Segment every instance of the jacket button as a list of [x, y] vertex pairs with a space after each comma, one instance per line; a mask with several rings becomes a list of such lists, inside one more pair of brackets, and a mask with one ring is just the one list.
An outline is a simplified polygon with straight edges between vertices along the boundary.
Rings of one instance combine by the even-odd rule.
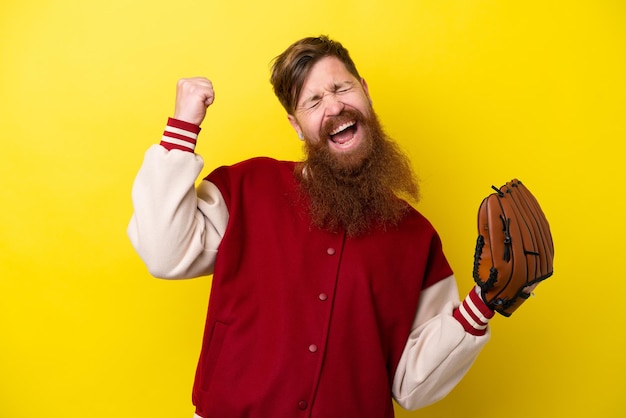
[[334, 248], [331, 247], [327, 249], [327, 254], [330, 255], [334, 255], [336, 251]]
[[302, 410], [305, 410], [308, 406], [307, 402], [303, 400], [302, 400], [298, 402], [298, 408]]
[[318, 348], [317, 345], [313, 344], [311, 344], [308, 348], [311, 353], [313, 353], [317, 352]]
[[318, 296], [319, 300], [324, 301], [326, 301], [328, 299], [328, 295], [325, 293], [320, 293]]

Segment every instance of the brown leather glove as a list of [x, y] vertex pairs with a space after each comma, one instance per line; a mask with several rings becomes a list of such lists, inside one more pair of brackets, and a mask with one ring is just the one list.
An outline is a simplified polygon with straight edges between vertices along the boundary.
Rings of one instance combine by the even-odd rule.
[[476, 282], [482, 289], [482, 297], [489, 307], [508, 318], [529, 296], [523, 289], [550, 277], [553, 273], [554, 246], [549, 224], [535, 197], [519, 180], [514, 179], [499, 189], [492, 186], [496, 193], [492, 193], [483, 200], [478, 211], [478, 236], [475, 253], [473, 275]]

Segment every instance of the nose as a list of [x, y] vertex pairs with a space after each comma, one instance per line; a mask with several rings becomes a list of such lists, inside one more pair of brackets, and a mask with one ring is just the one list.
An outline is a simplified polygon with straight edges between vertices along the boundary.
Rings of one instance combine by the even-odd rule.
[[345, 107], [345, 104], [339, 100], [337, 96], [332, 94], [325, 97], [326, 116], [334, 116], [338, 115], [342, 112]]

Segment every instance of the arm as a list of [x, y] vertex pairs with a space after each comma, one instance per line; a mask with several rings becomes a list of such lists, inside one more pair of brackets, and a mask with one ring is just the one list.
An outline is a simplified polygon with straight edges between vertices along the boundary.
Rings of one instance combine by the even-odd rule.
[[219, 245], [228, 221], [228, 212], [221, 194], [213, 184], [203, 180], [195, 191], [195, 182], [203, 167], [203, 160], [194, 153], [196, 140], [208, 106], [212, 104], [214, 95], [211, 83], [205, 79], [198, 78], [178, 81], [175, 118], [169, 120], [160, 144], [152, 146], [147, 152], [141, 168], [134, 182], [132, 194], [134, 210], [128, 229], [128, 234], [134, 247], [153, 276], [165, 278], [183, 278], [194, 277], [211, 273]]
[[438, 401], [449, 393], [465, 374], [490, 336], [487, 326], [488, 320], [493, 316], [493, 312], [487, 308], [474, 288], [460, 305], [455, 278], [451, 276], [422, 291], [419, 306], [410, 335], [397, 368], [392, 389], [394, 398], [405, 409], [413, 410]]

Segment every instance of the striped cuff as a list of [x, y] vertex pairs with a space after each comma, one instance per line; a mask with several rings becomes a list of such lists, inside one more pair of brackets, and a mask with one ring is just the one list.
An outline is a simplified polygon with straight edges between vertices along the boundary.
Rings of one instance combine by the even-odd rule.
[[172, 118], [169, 118], [163, 134], [160, 144], [168, 150], [176, 149], [190, 152], [194, 152], [195, 150], [198, 135], [201, 129], [198, 125]]
[[459, 307], [454, 310], [453, 315], [461, 324], [468, 333], [477, 336], [485, 335], [489, 320], [494, 316], [494, 312], [486, 305], [475, 289], [471, 289], [473, 290], [468, 294]]

